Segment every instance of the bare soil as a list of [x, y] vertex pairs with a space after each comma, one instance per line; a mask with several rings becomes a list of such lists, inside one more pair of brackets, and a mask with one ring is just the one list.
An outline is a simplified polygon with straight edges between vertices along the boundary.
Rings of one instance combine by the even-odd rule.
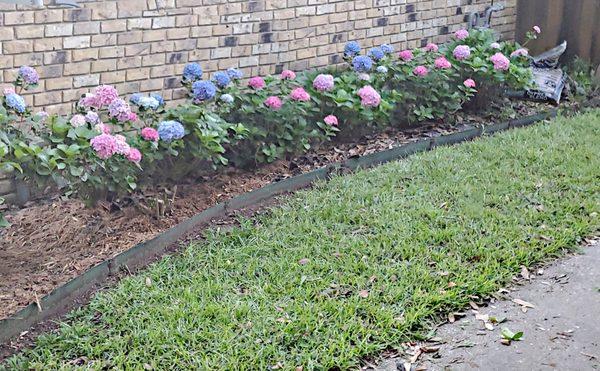
[[[479, 116], [460, 113], [456, 120], [465, 124], [453, 125], [441, 123], [426, 123], [410, 129], [390, 129], [374, 135], [365, 136], [351, 143], [329, 143], [300, 156], [266, 165], [250, 171], [230, 168], [187, 184], [178, 184], [176, 197], [168, 214], [160, 218], [142, 212], [132, 203], [117, 207], [101, 203], [93, 207], [87, 207], [79, 200], [56, 197], [32, 203], [21, 209], [10, 211], [5, 217], [13, 224], [0, 232], [0, 319], [7, 317], [94, 266], [144, 241], [148, 240], [184, 220], [220, 202], [280, 180], [350, 158], [384, 150], [422, 138], [443, 135], [462, 130], [468, 125], [499, 121], [497, 111], [495, 116]], [[521, 116], [542, 110], [546, 107], [530, 103], [520, 103], [514, 114]]]

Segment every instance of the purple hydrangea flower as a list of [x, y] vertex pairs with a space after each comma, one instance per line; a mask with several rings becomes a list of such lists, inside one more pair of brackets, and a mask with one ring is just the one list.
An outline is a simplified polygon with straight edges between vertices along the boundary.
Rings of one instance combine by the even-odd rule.
[[213, 79], [218, 87], [220, 88], [224, 88], [228, 85], [230, 84], [231, 80], [230, 76], [227, 73], [223, 72], [217, 72], [213, 75]]
[[235, 68], [228, 68], [227, 71], [227, 73], [231, 80], [238, 80], [242, 78], [243, 78], [243, 72]]
[[18, 74], [19, 78], [21, 78], [26, 84], [30, 85], [34, 85], [38, 83], [39, 81], [39, 76], [37, 72], [34, 68], [25, 65], [25, 66], [20, 67]]
[[471, 51], [469, 46], [465, 45], [457, 45], [453, 52], [454, 57], [459, 60], [463, 60], [468, 58], [471, 54]]
[[131, 116], [131, 109], [128, 103], [122, 99], [118, 98], [113, 100], [108, 107], [108, 112], [110, 117], [115, 118], [121, 122], [125, 122], [130, 120]]
[[384, 58], [385, 57], [385, 53], [384, 52], [381, 48], [377, 47], [376, 47], [369, 50], [368, 56], [372, 58], [373, 60], [378, 61]]
[[164, 121], [159, 124], [158, 130], [159, 136], [162, 141], [169, 142], [183, 138], [185, 134], [185, 130], [181, 123], [174, 121]]
[[100, 119], [98, 114], [96, 112], [92, 111], [88, 111], [85, 116], [85, 121], [93, 125], [100, 123]]
[[215, 97], [216, 93], [216, 87], [213, 83], [209, 81], [201, 80], [202, 81], [197, 81], [192, 84], [192, 94], [195, 101], [206, 101], [211, 99]]
[[315, 78], [313, 82], [313, 86], [316, 90], [321, 91], [329, 91], [333, 89], [334, 87], [334, 78], [332, 75], [326, 74], [320, 74]]
[[5, 96], [5, 102], [8, 107], [19, 113], [25, 113], [27, 106], [24, 99], [19, 95], [15, 93], [13, 93]]
[[133, 94], [132, 94], [129, 100], [132, 104], [139, 105], [139, 101], [143, 96], [143, 94], [139, 93], [135, 93]]
[[347, 57], [353, 57], [359, 54], [361, 50], [361, 48], [358, 42], [354, 41], [349, 41], [345, 46], [344, 51], [344, 55]]
[[394, 51], [394, 49], [392, 45], [388, 44], [382, 44], [380, 47], [381, 50], [386, 54], [392, 54]]
[[202, 75], [203, 75], [203, 71], [201, 67], [198, 63], [189, 63], [184, 67], [183, 76], [184, 80], [188, 82], [192, 82], [201, 79]]
[[353, 67], [356, 72], [369, 72], [373, 66], [373, 62], [371, 58], [367, 56], [355, 56], [352, 62]]

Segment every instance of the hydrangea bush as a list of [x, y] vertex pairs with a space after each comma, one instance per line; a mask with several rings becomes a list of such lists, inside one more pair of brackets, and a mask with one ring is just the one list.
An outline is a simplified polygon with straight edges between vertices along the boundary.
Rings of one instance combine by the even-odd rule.
[[[530, 68], [530, 60], [527, 50], [522, 46], [513, 42], [498, 42], [493, 31], [489, 29], [481, 29], [462, 33], [447, 45], [444, 53], [447, 59], [456, 65], [461, 80], [472, 79], [478, 84], [478, 91], [471, 103], [472, 108], [481, 109], [487, 107], [491, 102], [499, 97], [507, 87], [517, 90], [526, 88], [531, 84], [532, 80]], [[527, 34], [529, 39], [537, 38], [535, 31]]]
[[[495, 40], [493, 32], [484, 30], [458, 30], [450, 43], [441, 46], [431, 43], [422, 48], [397, 52], [387, 44], [364, 49], [354, 40], [346, 44], [343, 53], [344, 66], [316, 71], [300, 72], [285, 70], [278, 76], [251, 76], [245, 81], [242, 72], [234, 68], [207, 74], [198, 63], [190, 63], [183, 69], [182, 84], [188, 89], [188, 103], [167, 109], [161, 94], [136, 94], [122, 98], [114, 87], [102, 84], [80, 98], [73, 114], [67, 117], [49, 115], [44, 112], [32, 113], [21, 93], [37, 86], [40, 77], [32, 67], [20, 67], [14, 87], [5, 89], [0, 99], [0, 170], [14, 172], [43, 186], [50, 184], [90, 201], [115, 197], [135, 191], [139, 185], [175, 181], [231, 162], [238, 167], [273, 161], [307, 150], [313, 145], [340, 135], [353, 136], [397, 123], [413, 123], [428, 120], [447, 120], [466, 104], [492, 99], [506, 88], [520, 89], [530, 85], [529, 56], [524, 46]], [[534, 39], [539, 32], [534, 28], [529, 37]]]

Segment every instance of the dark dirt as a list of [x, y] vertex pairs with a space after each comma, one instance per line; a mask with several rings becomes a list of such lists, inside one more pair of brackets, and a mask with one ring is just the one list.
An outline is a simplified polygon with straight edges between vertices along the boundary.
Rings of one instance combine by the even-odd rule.
[[[9, 212], [6, 216], [12, 226], [0, 232], [0, 319], [7, 317], [97, 264], [157, 235], [184, 220], [222, 201], [277, 181], [353, 157], [381, 151], [422, 138], [442, 135], [465, 129], [466, 124], [476, 124], [499, 121], [497, 111], [495, 115], [479, 116], [458, 113], [457, 121], [465, 124], [456, 126], [439, 123], [429, 123], [405, 130], [391, 129], [375, 135], [366, 136], [353, 143], [330, 143], [301, 156], [267, 165], [250, 171], [228, 168], [216, 174], [204, 177], [200, 182], [178, 185], [177, 195], [169, 212], [160, 218], [142, 212], [133, 204], [113, 210], [114, 205], [99, 204], [89, 209], [79, 200], [65, 200], [58, 198], [32, 203], [22, 209]], [[531, 103], [520, 103], [514, 112], [515, 117], [533, 113], [545, 107]]]
[[[600, 239], [596, 238], [587, 241], [582, 254], [568, 257], [553, 263], [548, 267], [525, 271], [516, 279], [517, 286], [500, 292], [506, 299], [494, 300], [486, 307], [472, 308], [454, 322], [439, 327], [430, 342], [415, 344], [405, 344], [404, 348], [393, 357], [381, 361], [378, 366], [368, 367], [377, 371], [418, 370], [600, 370], [600, 269]], [[523, 331], [523, 339], [507, 344], [502, 343], [501, 330], [505, 327], [514, 332]], [[504, 322], [496, 324], [485, 320], [492, 317], [505, 318]]]

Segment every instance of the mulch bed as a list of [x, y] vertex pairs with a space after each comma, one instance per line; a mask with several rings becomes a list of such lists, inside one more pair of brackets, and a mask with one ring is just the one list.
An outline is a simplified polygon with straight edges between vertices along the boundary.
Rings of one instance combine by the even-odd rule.
[[[0, 232], [0, 319], [7, 317], [97, 264], [157, 235], [184, 220], [220, 202], [280, 180], [319, 168], [331, 163], [384, 150], [423, 138], [443, 135], [462, 130], [468, 125], [499, 121], [497, 111], [480, 116], [463, 113], [458, 114], [457, 121], [462, 125], [450, 125], [442, 123], [426, 123], [416, 127], [402, 130], [391, 128], [378, 134], [365, 136], [351, 143], [332, 142], [289, 160], [283, 160], [249, 171], [231, 168], [226, 168], [215, 174], [205, 177], [199, 182], [178, 185], [177, 195], [168, 214], [159, 218], [140, 212], [139, 208], [132, 204], [113, 210], [110, 205], [100, 204], [88, 209], [80, 200], [55, 198], [32, 203], [21, 209], [9, 212], [7, 218], [13, 225]], [[521, 102], [515, 108], [517, 116], [524, 116], [546, 109], [544, 105]]]

